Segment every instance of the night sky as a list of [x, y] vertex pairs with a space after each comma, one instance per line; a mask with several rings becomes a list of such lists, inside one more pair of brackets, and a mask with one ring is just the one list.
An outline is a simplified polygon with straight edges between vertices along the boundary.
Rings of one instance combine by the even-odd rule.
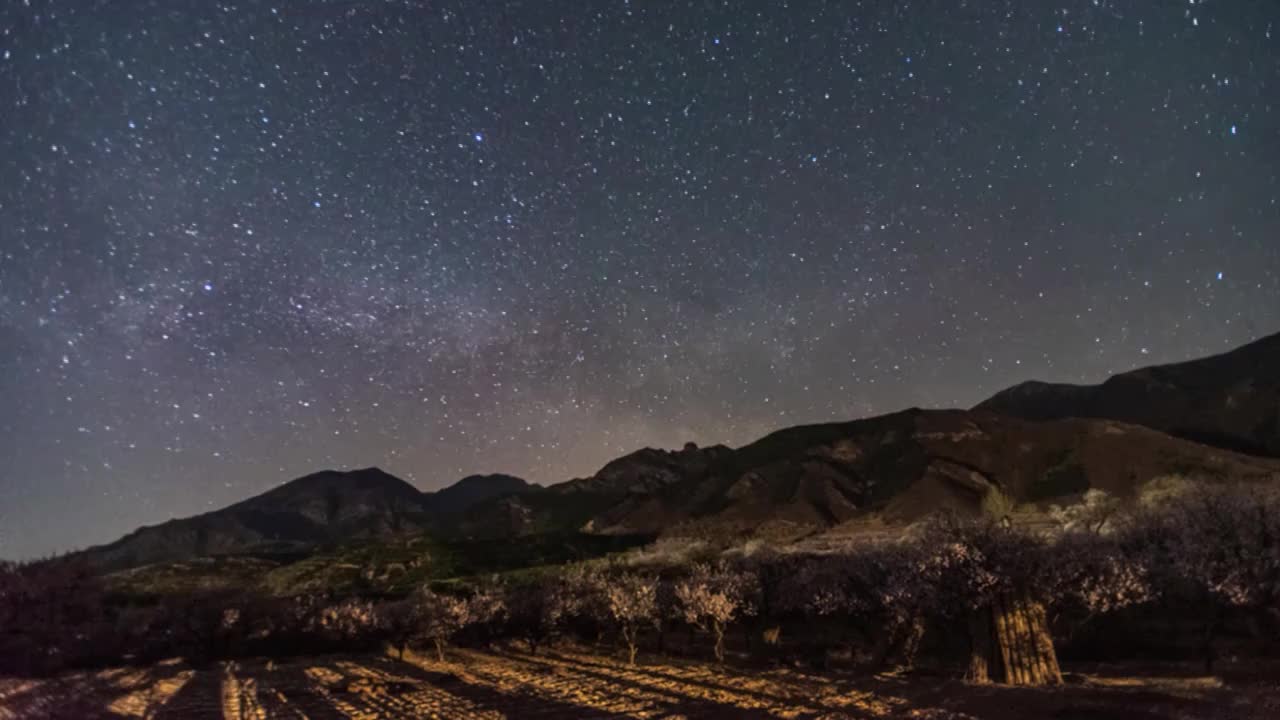
[[0, 20], [0, 557], [23, 558], [110, 540], [138, 526], [220, 507], [316, 469], [378, 466], [431, 490], [474, 472], [509, 472], [545, 484], [591, 473], [610, 458], [641, 447], [744, 442], [785, 425], [852, 418], [910, 407], [968, 406], [1019, 380], [1098, 381], [1111, 372], [1220, 351], [1280, 328], [1280, 6], [1272, 0], [826, 2], [272, 2], [3, 0]]

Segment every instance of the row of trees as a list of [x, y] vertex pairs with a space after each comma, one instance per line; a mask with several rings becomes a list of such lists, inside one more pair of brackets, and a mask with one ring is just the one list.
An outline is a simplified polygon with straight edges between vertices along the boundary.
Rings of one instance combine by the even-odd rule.
[[911, 666], [929, 635], [967, 648], [967, 675], [972, 681], [1041, 684], [1061, 682], [1054, 644], [1094, 621], [1139, 606], [1148, 614], [1171, 613], [1198, 622], [1205, 661], [1212, 665], [1214, 638], [1227, 617], [1246, 618], [1257, 631], [1273, 638], [1280, 623], [1280, 499], [1274, 491], [1244, 486], [1184, 491], [1126, 512], [1096, 493], [1064, 516], [1063, 530], [1054, 536], [1027, 534], [1005, 523], [936, 518], [897, 540], [818, 554], [778, 551], [762, 545], [730, 552], [702, 551], [676, 559], [658, 552], [572, 566], [504, 582], [494, 579], [447, 589], [423, 587], [404, 598], [257, 597], [224, 593], [167, 598], [148, 606], [106, 601], [90, 572], [70, 561], [0, 569], [0, 672], [47, 672], [69, 665], [150, 660], [178, 654], [194, 659], [249, 654], [308, 653], [336, 649], [432, 647], [441, 660], [449, 643], [488, 644], [500, 639], [520, 640], [532, 653], [564, 633], [587, 639], [616, 638], [633, 663], [645, 637], [654, 639], [659, 650], [671, 628], [702, 630], [713, 657], [722, 662], [729, 628], [749, 630], [744, 636], [777, 643], [781, 628], [823, 627], [829, 636], [863, 649], [868, 663]]

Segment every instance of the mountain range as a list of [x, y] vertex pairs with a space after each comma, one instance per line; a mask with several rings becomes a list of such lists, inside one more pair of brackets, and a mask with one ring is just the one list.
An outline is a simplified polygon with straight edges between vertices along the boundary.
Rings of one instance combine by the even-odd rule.
[[1280, 334], [1274, 334], [1227, 353], [1186, 362], [1144, 368], [1113, 376], [1101, 384], [1090, 386], [1028, 382], [1009, 388], [978, 405], [977, 409], [1037, 420], [1071, 417], [1105, 418], [1139, 424], [1190, 440], [1256, 454], [1280, 457]]
[[1093, 387], [1029, 382], [1003, 391], [970, 410], [909, 410], [868, 419], [785, 428], [739, 448], [688, 445], [677, 451], [646, 448], [611, 461], [591, 476], [543, 487], [509, 475], [473, 475], [437, 492], [425, 493], [378, 468], [308, 475], [221, 510], [140, 529], [111, 544], [83, 551], [92, 564], [105, 571], [239, 554], [299, 556], [346, 543], [426, 536], [478, 543], [557, 534], [802, 538], [872, 523], [902, 525], [944, 508], [969, 515], [1072, 502], [1092, 488], [1130, 499], [1152, 480], [1175, 477], [1191, 482], [1248, 481], [1280, 482], [1280, 334], [1218, 356], [1124, 373]]
[[440, 491], [424, 493], [407, 482], [375, 467], [345, 472], [322, 471], [290, 481], [267, 492], [220, 510], [141, 528], [113, 543], [84, 551], [91, 563], [102, 570], [113, 571], [157, 563], [252, 552], [267, 555], [291, 555], [329, 544], [423, 533], [446, 518], [493, 497], [537, 488], [523, 480], [507, 475], [469, 476]]

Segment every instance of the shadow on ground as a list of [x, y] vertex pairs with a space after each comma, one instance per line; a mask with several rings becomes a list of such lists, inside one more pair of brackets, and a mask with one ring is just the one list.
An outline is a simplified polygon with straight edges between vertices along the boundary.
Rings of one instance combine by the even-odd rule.
[[0, 719], [105, 718], [208, 719], [293, 718], [317, 720], [438, 717], [453, 720], [584, 718], [740, 718], [746, 720], [765, 718], [1054, 718], [1060, 720], [1110, 720], [1114, 718], [1280, 718], [1280, 684], [1263, 676], [1254, 684], [1225, 686], [1217, 680], [1170, 672], [1162, 674], [1108, 668], [1109, 674], [1082, 674], [1064, 688], [1034, 689], [970, 686], [953, 679], [923, 676], [860, 676], [808, 673], [785, 669], [746, 669], [672, 660], [629, 666], [614, 658], [576, 649], [560, 649], [539, 655], [511, 651], [479, 652], [454, 649], [444, 663], [410, 653], [404, 660], [378, 655], [326, 656], [279, 661], [230, 662], [196, 669], [179, 663], [79, 674], [46, 681], [0, 680]]

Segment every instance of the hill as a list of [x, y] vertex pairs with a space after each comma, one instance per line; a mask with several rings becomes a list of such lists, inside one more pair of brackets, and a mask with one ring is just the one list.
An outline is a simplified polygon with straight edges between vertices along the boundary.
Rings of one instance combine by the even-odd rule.
[[1151, 480], [1172, 475], [1206, 483], [1230, 479], [1280, 482], [1280, 461], [1246, 456], [1179, 439], [1143, 427], [1108, 421], [1081, 419], [1034, 422], [984, 412], [911, 410], [866, 420], [797, 427], [779, 431], [731, 453], [702, 477], [671, 484], [652, 494], [632, 496], [592, 518], [588, 527], [597, 532], [779, 536], [793, 538], [863, 519], [902, 525], [943, 509], [968, 514], [1009, 512], [1014, 506], [1072, 502], [1092, 487], [1129, 499]]
[[490, 538], [578, 528], [590, 533], [798, 537], [865, 519], [900, 526], [942, 509], [971, 514], [1074, 501], [1092, 487], [1122, 498], [1132, 497], [1149, 481], [1171, 475], [1206, 483], [1230, 479], [1280, 481], [1280, 461], [1244, 455], [1177, 438], [1141, 426], [1097, 419], [1070, 419], [1036, 422], [986, 412], [910, 410], [871, 419], [785, 428], [739, 449], [686, 447], [680, 451], [642, 450], [611, 462], [593, 476], [473, 507], [454, 528], [461, 536]]
[[520, 478], [503, 474], [470, 475], [441, 490], [427, 494], [424, 500], [430, 513], [439, 516], [448, 516], [464, 511], [477, 503], [499, 497], [527, 492], [538, 488], [537, 484], [531, 484]]
[[424, 493], [408, 483], [375, 467], [347, 472], [324, 471], [298, 478], [269, 491], [217, 511], [142, 528], [111, 544], [90, 548], [83, 553], [93, 566], [109, 572], [159, 563], [185, 562], [199, 558], [252, 554], [268, 557], [296, 557], [321, 547], [355, 541], [417, 535], [436, 524], [441, 516], [460, 512], [479, 502], [532, 487], [512, 476], [472, 476], [436, 493]]
[[1106, 418], [1144, 425], [1176, 436], [1243, 452], [1280, 457], [1280, 334], [1274, 334], [1227, 353], [1186, 362], [1143, 368], [1114, 376], [1099, 385], [1077, 385], [1028, 382], [1006, 389], [974, 408], [1030, 419], [1056, 419], [1068, 417]]
[[[866, 521], [895, 527], [939, 510], [994, 513], [1072, 501], [1092, 488], [1129, 498], [1152, 480], [1173, 475], [1205, 483], [1227, 479], [1280, 481], [1280, 459], [1242, 455], [1239, 450], [1280, 456], [1280, 334], [1223, 355], [1125, 373], [1095, 387], [1029, 383], [1004, 391], [972, 410], [910, 410], [874, 418], [783, 429], [740, 448], [687, 446], [677, 451], [646, 448], [615, 459], [590, 476], [544, 487], [507, 475], [474, 475], [438, 492], [426, 493], [376, 468], [311, 474], [219, 511], [141, 529], [112, 544], [85, 551], [95, 566], [108, 571], [215, 557], [245, 556], [293, 562], [308, 556], [349, 552], [356, 545], [376, 546], [407, 542], [485, 545], [516, 537], [595, 535], [687, 535], [799, 537]], [[434, 566], [446, 555], [436, 548]], [[346, 564], [367, 568], [365, 560]]]

